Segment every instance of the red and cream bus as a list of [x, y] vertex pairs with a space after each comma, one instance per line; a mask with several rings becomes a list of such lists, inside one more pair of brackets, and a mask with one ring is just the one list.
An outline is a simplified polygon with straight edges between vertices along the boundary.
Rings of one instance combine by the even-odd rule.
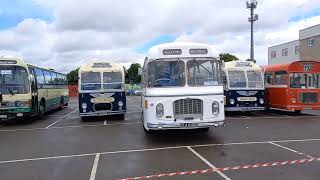
[[320, 110], [320, 62], [312, 61], [296, 61], [289, 64], [285, 64], [273, 65], [264, 67], [265, 72], [266, 94], [267, 109], [270, 108], [274, 108], [294, 111], [299, 114], [303, 110]]

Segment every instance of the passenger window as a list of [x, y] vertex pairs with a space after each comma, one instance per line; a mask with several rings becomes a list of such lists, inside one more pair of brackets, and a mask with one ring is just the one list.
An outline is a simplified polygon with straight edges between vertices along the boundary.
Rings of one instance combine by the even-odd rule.
[[45, 78], [45, 83], [48, 85], [54, 84], [52, 82], [52, 78], [50, 72], [48, 71], [43, 71]]
[[45, 83], [43, 72], [43, 71], [39, 69], [35, 69], [35, 71], [38, 87], [40, 86], [38, 85], [44, 85]]
[[273, 73], [271, 72], [266, 72], [264, 78], [265, 76], [265, 80], [264, 80], [266, 85], [272, 85], [273, 83]]
[[277, 85], [286, 85], [287, 83], [287, 72], [285, 71], [276, 71], [274, 77], [274, 84]]

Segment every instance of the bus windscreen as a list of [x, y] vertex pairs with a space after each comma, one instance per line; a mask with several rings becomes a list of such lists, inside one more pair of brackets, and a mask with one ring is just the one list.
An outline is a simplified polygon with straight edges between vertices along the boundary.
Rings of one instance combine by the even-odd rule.
[[28, 74], [26, 68], [19, 66], [0, 66], [0, 90], [2, 94], [13, 94], [11, 95], [18, 94], [25, 94], [29, 92], [29, 85]]

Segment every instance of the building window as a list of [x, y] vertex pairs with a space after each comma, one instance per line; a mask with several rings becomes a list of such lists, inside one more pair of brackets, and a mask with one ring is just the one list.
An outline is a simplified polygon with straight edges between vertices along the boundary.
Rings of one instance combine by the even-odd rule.
[[315, 40], [312, 36], [312, 38], [308, 38], [308, 47], [313, 47], [315, 44]]
[[271, 58], [276, 58], [276, 51], [272, 51], [271, 54]]
[[299, 46], [295, 46], [295, 54], [299, 54], [300, 52], [300, 47]]
[[284, 48], [286, 49], [282, 49], [282, 56], [288, 56], [288, 48]]

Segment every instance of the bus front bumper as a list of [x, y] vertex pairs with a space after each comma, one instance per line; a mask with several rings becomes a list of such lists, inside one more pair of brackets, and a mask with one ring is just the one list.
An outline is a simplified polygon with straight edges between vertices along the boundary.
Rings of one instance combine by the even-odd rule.
[[126, 110], [122, 110], [124, 111], [104, 111], [94, 112], [80, 113], [80, 117], [93, 116], [103, 116], [112, 115], [121, 114], [125, 114], [126, 112]]
[[0, 113], [0, 121], [7, 121], [13, 119], [17, 119], [31, 117], [33, 114], [30, 112], [16, 112], [14, 113]]
[[265, 107], [225, 107], [225, 111], [261, 111], [265, 110]]
[[210, 127], [215, 127], [219, 126], [224, 125], [224, 121], [217, 121], [213, 122], [212, 121], [208, 122], [165, 122], [153, 123], [147, 122], [147, 129], [153, 130], [157, 130], [174, 129], [194, 129]]

